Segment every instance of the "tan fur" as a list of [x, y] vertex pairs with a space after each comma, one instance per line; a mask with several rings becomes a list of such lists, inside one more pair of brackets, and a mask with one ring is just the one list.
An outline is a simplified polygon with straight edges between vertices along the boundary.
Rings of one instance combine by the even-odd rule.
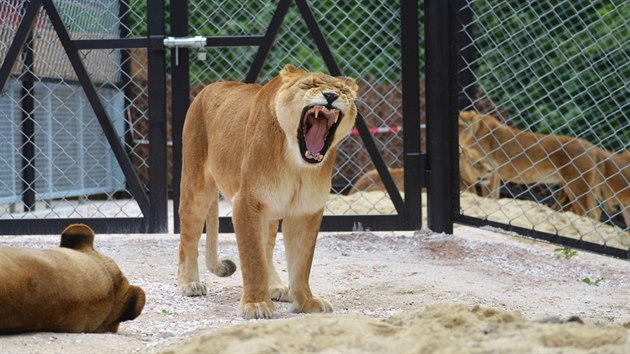
[[[484, 161], [482, 156], [475, 150], [467, 150], [461, 149], [459, 157], [460, 179], [460, 190], [465, 191], [473, 191], [477, 183], [481, 183], [481, 194], [484, 196], [489, 194], [489, 178], [495, 178], [496, 175], [492, 173], [491, 166]], [[382, 180], [377, 170], [370, 170], [359, 178], [354, 184], [348, 194], [351, 195], [360, 191], [370, 191], [385, 190]], [[404, 191], [404, 168], [390, 168], [389, 171], [394, 182], [398, 190]]]
[[596, 169], [598, 158], [597, 148], [591, 143], [575, 137], [547, 135], [518, 130], [502, 124], [494, 117], [487, 115], [482, 116], [470, 110], [459, 114], [459, 138], [462, 148], [475, 150], [488, 159], [499, 178], [491, 179], [490, 189], [494, 197], [498, 197], [499, 179], [524, 184], [543, 183], [562, 185], [562, 193], [566, 195], [567, 203], [565, 207], [579, 215], [588, 215], [598, 220], [600, 214], [596, 199], [595, 188], [598, 184], [598, 173]]
[[602, 204], [609, 215], [613, 216], [618, 213], [622, 215], [626, 225], [630, 227], [630, 152], [611, 153], [602, 149], [598, 149], [600, 163], [598, 167], [601, 177], [601, 184], [598, 190], [598, 195]]
[[[193, 101], [187, 114], [183, 134], [183, 158], [180, 213], [181, 227], [179, 258], [178, 284], [186, 296], [206, 295], [206, 286], [200, 282], [197, 262], [199, 241], [205, 219], [207, 233], [206, 264], [210, 271], [221, 276], [231, 275], [235, 266], [228, 260], [218, 260], [216, 252], [218, 221], [218, 190], [233, 202], [233, 219], [238, 247], [243, 281], [243, 292], [239, 307], [244, 318], [270, 318], [274, 308], [272, 299], [293, 302], [291, 309], [296, 312], [331, 312], [330, 302], [313, 296], [308, 283], [315, 243], [323, 213], [323, 207], [328, 198], [337, 143], [348, 134], [354, 124], [356, 113], [355, 101], [357, 86], [351, 78], [336, 78], [319, 73], [312, 73], [287, 65], [276, 78], [264, 85], [225, 82], [208, 85]], [[344, 113], [335, 133], [327, 138], [332, 143], [319, 164], [306, 162], [298, 140], [298, 133], [304, 108], [314, 103], [323, 104], [327, 101], [323, 93], [334, 93], [340, 97], [332, 103]], [[285, 286], [275, 270], [272, 257], [278, 223], [281, 218], [288, 265], [289, 287]]]
[[62, 234], [61, 247], [48, 249], [0, 248], [0, 334], [36, 331], [73, 332], [116, 332], [120, 322], [135, 319], [141, 312], [145, 303], [145, 295], [142, 289], [136, 286], [130, 285], [113, 260], [95, 251], [93, 247], [94, 233], [87, 225], [73, 224], [66, 228]]

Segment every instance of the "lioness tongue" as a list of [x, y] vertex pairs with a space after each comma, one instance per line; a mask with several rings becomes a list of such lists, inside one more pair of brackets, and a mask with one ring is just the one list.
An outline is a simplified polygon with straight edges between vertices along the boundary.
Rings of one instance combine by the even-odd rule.
[[324, 137], [328, 129], [328, 120], [322, 117], [318, 119], [313, 115], [309, 115], [307, 119], [311, 125], [311, 128], [306, 132], [305, 137], [305, 141], [308, 152], [309, 150], [312, 154], [316, 154], [321, 151], [323, 147], [325, 142]]

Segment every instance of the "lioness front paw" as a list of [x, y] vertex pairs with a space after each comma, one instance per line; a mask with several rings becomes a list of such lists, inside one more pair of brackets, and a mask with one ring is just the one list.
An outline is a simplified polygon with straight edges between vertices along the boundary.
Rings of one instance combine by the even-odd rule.
[[274, 309], [274, 304], [271, 301], [267, 302], [263, 302], [249, 303], [241, 304], [239, 307], [240, 312], [242, 317], [246, 319], [268, 319], [272, 318]]
[[275, 286], [269, 288], [269, 293], [272, 300], [283, 302], [291, 302], [290, 296], [289, 293], [289, 288], [285, 286]]
[[292, 303], [289, 310], [295, 313], [328, 313], [333, 312], [333, 308], [331, 304], [327, 300], [319, 298], [312, 298], [308, 299], [301, 303], [295, 302]]
[[207, 288], [205, 284], [201, 282], [197, 281], [193, 281], [186, 285], [180, 286], [183, 296], [193, 297], [194, 296], [202, 296], [207, 294]]

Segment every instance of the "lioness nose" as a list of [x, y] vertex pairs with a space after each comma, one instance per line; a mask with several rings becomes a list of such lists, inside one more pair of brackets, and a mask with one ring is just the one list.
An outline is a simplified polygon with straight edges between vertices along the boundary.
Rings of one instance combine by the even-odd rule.
[[323, 92], [323, 95], [329, 104], [331, 104], [339, 97], [336, 93], [327, 91], [328, 92]]

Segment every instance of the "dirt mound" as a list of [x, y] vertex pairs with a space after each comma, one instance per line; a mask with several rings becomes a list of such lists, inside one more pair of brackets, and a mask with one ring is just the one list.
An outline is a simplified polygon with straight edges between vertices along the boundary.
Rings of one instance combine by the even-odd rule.
[[600, 326], [592, 324], [584, 324], [576, 317], [569, 322], [552, 318], [542, 322], [527, 321], [520, 314], [476, 306], [471, 308], [461, 304], [436, 304], [428, 307], [424, 310], [411, 311], [383, 320], [357, 315], [316, 315], [273, 321], [256, 321], [197, 336], [185, 344], [167, 350], [162, 353], [264, 353], [299, 352], [334, 353], [445, 353], [532, 352], [577, 353], [590, 352], [595, 348], [600, 352], [630, 352], [629, 330], [620, 326]]

